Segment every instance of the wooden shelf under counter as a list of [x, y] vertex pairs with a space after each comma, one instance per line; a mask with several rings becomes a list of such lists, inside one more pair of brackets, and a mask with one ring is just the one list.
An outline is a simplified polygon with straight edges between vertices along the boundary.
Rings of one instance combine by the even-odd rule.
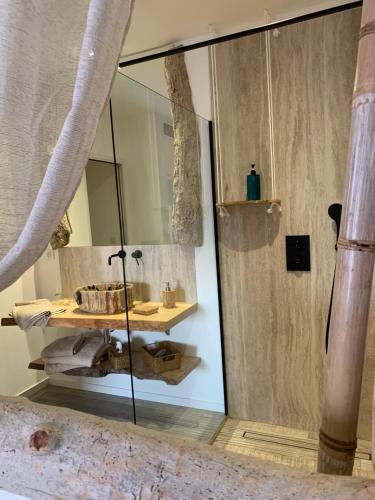
[[[81, 312], [74, 300], [70, 299], [63, 299], [52, 303], [65, 308], [66, 311], [51, 317], [46, 326], [65, 328], [89, 328], [117, 330], [126, 330], [127, 328], [125, 313], [113, 314], [96, 314]], [[154, 302], [149, 302], [150, 305], [154, 305], [160, 307], [157, 313], [147, 316], [138, 315], [129, 310], [129, 330], [134, 331], [166, 332], [196, 311], [198, 307], [196, 303], [176, 303], [176, 308], [166, 309], [162, 307], [162, 303]], [[7, 326], [17, 325], [15, 320], [11, 317], [6, 317], [1, 319], [1, 326]]]
[[[164, 381], [167, 385], [177, 385], [184, 379], [200, 364], [201, 360], [199, 357], [191, 356], [183, 356], [181, 360], [181, 366], [179, 369], [171, 370], [158, 374], [155, 373], [144, 364], [142, 354], [140, 351], [132, 351], [133, 371], [133, 376], [139, 379], [156, 380]], [[79, 368], [63, 373], [66, 375], [92, 377], [102, 376], [103, 374], [130, 374], [130, 369], [115, 369], [111, 367], [107, 363], [89, 368]], [[44, 365], [43, 360], [40, 358], [29, 363], [29, 369], [44, 370]]]

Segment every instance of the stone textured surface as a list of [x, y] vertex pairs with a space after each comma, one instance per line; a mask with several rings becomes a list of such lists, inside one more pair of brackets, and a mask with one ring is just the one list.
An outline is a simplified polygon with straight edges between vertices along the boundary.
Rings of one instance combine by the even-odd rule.
[[[125, 311], [125, 287], [123, 283], [119, 282], [95, 284], [96, 290], [88, 289], [93, 287], [93, 284], [77, 288], [74, 294], [75, 299], [80, 310], [84, 312], [92, 313], [113, 314], [119, 313]], [[128, 309], [133, 308], [133, 285], [130, 283], [127, 287], [127, 299]]]
[[[331, 203], [342, 202], [360, 18], [360, 8], [280, 29], [279, 38], [271, 37], [275, 147], [276, 193], [282, 204], [282, 214], [267, 215], [262, 207], [230, 207], [231, 217], [219, 218], [221, 271], [229, 408], [232, 417], [315, 431], [319, 430], [325, 358], [325, 332], [335, 261], [335, 228], [326, 211]], [[243, 199], [246, 189], [246, 163], [258, 162], [264, 199], [271, 196], [270, 187], [266, 95], [264, 34], [215, 46], [217, 81], [217, 104], [216, 129], [220, 137], [219, 159], [223, 172], [224, 196], [226, 200]], [[371, 440], [371, 407], [375, 360], [375, 293], [370, 314], [359, 429], [359, 438]], [[309, 234], [311, 239], [311, 273], [286, 272], [285, 255], [285, 235]]]
[[[21, 494], [33, 499], [43, 500], [48, 498], [129, 499], [223, 499], [285, 498], [368, 499], [375, 497], [375, 482], [358, 478], [345, 478], [312, 474], [218, 450], [209, 446], [144, 429], [127, 423], [117, 422], [65, 409], [35, 404], [23, 398], [0, 398], [0, 422], [2, 430], [0, 442], [0, 488], [17, 494]], [[30, 436], [41, 427], [41, 422], [47, 422], [58, 427], [57, 431], [59, 438], [55, 449], [48, 453], [29, 452], [28, 447]]]
[[194, 112], [191, 90], [185, 61], [184, 54], [177, 54], [165, 58], [165, 74], [169, 96], [171, 100], [174, 135], [174, 167], [173, 190], [172, 231], [174, 241], [177, 243], [198, 246], [202, 245], [203, 232], [202, 219], [201, 194], [200, 153], [200, 139], [197, 118]]
[[[177, 288], [176, 301], [181, 302], [197, 302], [195, 267], [195, 253], [192, 247], [177, 245], [146, 245], [144, 246], [126, 246], [126, 278], [128, 283], [134, 283], [134, 300], [153, 301], [160, 301], [164, 282], [168, 281]], [[97, 282], [123, 280], [122, 264], [120, 259], [116, 258], [112, 260], [112, 266], [107, 265], [109, 255], [116, 253], [119, 247], [66, 247], [58, 251], [59, 255], [62, 290], [63, 297], [73, 297], [74, 290], [78, 287]], [[142, 260], [138, 266], [130, 254], [139, 248], [143, 253]]]

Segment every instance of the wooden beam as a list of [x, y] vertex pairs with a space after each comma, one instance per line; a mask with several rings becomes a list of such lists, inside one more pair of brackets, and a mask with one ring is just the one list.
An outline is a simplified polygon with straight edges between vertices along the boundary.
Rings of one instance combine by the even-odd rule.
[[357, 444], [357, 428], [369, 308], [372, 286], [375, 251], [375, 59], [375, 1], [365, 0], [363, 7], [356, 76], [352, 107], [351, 137], [348, 156], [346, 190], [346, 197], [343, 209], [343, 217], [338, 245], [336, 275], [335, 279], [324, 396], [323, 411], [320, 434], [320, 443], [318, 471], [326, 473], [350, 475], [352, 471], [355, 451]]
[[0, 489], [31, 498], [43, 499], [58, 498], [142, 499], [161, 498], [167, 499], [296, 498], [327, 498], [339, 500], [375, 497], [375, 482], [364, 478], [345, 478], [313, 474], [222, 450], [164, 433], [155, 432], [129, 423], [115, 421], [70, 410], [32, 403], [24, 398], [0, 398], [1, 431], [0, 450]]

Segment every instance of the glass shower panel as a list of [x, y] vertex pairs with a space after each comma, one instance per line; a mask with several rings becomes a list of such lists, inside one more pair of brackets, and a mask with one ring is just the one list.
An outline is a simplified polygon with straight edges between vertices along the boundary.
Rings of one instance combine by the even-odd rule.
[[172, 190], [173, 160], [173, 133], [172, 120], [169, 106], [165, 106], [164, 98], [136, 82], [118, 73], [112, 91], [113, 117], [115, 128], [115, 135], [116, 153], [122, 179], [122, 187], [126, 244], [138, 244], [153, 245], [171, 243], [170, 224], [173, 191]]
[[[52, 386], [60, 387], [47, 397], [55, 404], [65, 406], [114, 419], [133, 421], [133, 405], [129, 365], [128, 340], [124, 317], [124, 280], [123, 263], [119, 252], [122, 248], [117, 186], [121, 179], [120, 166], [115, 162], [114, 155], [111, 114], [109, 104], [103, 112], [98, 127], [96, 136], [82, 180], [68, 211], [72, 232], [69, 245], [59, 250], [60, 278], [63, 303], [73, 320], [71, 328], [46, 328], [47, 344], [58, 338], [73, 335], [88, 337], [85, 346], [91, 342], [98, 342], [98, 358], [86, 360], [87, 366], [75, 366], [75, 359], [73, 355], [70, 369], [59, 368], [58, 372], [50, 376]], [[110, 316], [114, 312], [122, 321], [123, 325], [113, 322]], [[41, 296], [50, 298], [43, 288]], [[42, 280], [42, 285], [48, 281], [45, 274]]]
[[[181, 179], [174, 179], [175, 142], [171, 101], [123, 75], [117, 74], [112, 94], [113, 119], [117, 160], [121, 170], [126, 242], [126, 282], [132, 285], [135, 307], [129, 312], [136, 418], [138, 424], [146, 427], [175, 433], [208, 442], [216, 431], [224, 416], [224, 396], [217, 279], [212, 191], [209, 122], [193, 114], [189, 118], [196, 135], [198, 165], [194, 165], [200, 177], [199, 193], [203, 238], [202, 245], [197, 246], [174, 243], [172, 214], [175, 207], [174, 190]], [[175, 291], [176, 306], [168, 309], [162, 305], [163, 291], [169, 288]], [[146, 316], [145, 307], [155, 307], [155, 312]], [[142, 256], [135, 259], [135, 252]], [[175, 117], [179, 110], [174, 108]], [[192, 113], [183, 109], [183, 113]]]

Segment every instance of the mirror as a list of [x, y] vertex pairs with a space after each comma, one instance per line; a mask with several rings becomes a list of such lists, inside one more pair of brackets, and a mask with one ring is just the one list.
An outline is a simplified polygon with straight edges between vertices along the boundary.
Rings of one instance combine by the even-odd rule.
[[[124, 215], [124, 231], [126, 244], [154, 245], [172, 243], [171, 228], [171, 220], [173, 201], [173, 181], [174, 137], [170, 101], [164, 97], [118, 72], [115, 80], [111, 96], [117, 165]], [[90, 159], [87, 164], [84, 176], [68, 211], [73, 231], [69, 246], [111, 246], [120, 244], [120, 232], [117, 202], [116, 177], [113, 156], [111, 124], [109, 106], [107, 106], [100, 120]]]

